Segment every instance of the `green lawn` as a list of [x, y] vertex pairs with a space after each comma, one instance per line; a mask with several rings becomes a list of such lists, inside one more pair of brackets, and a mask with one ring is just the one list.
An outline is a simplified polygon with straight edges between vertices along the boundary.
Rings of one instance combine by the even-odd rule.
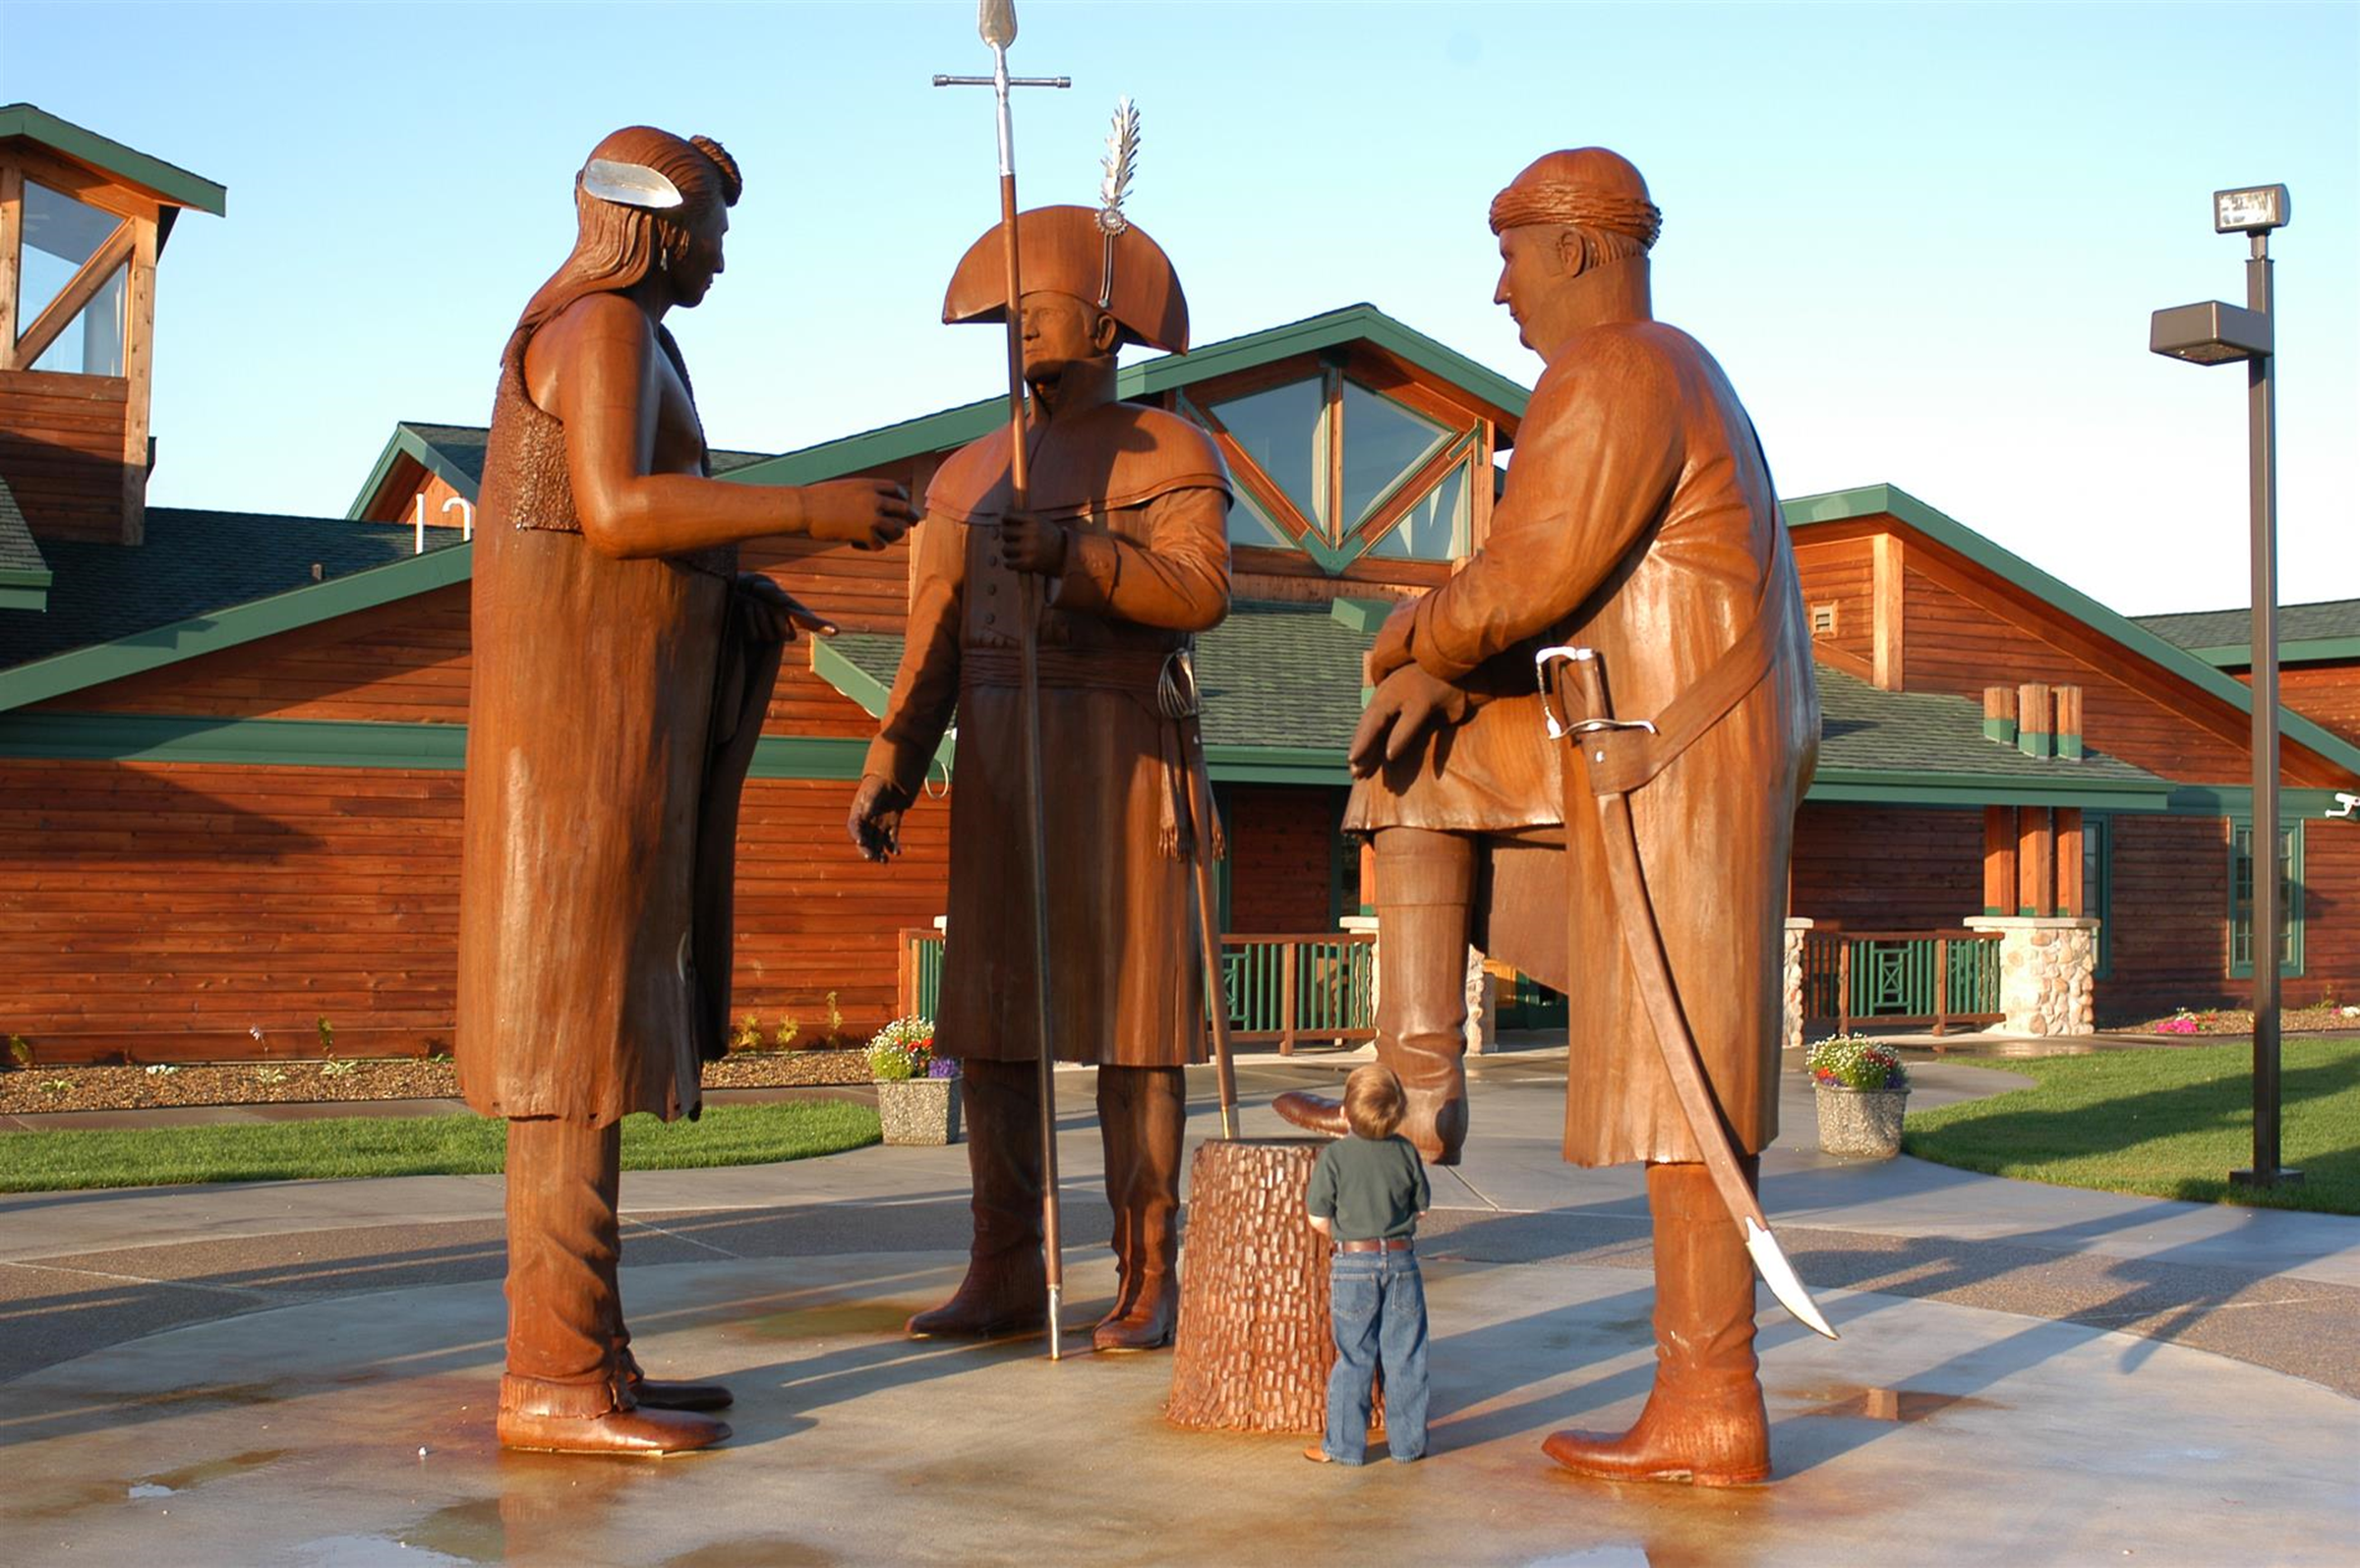
[[[163, 1128], [135, 1131], [39, 1131], [0, 1132], [0, 1193], [219, 1182], [499, 1172], [504, 1153], [504, 1122], [466, 1115], [387, 1117]], [[664, 1123], [642, 1114], [623, 1122], [622, 1164], [626, 1170], [678, 1169], [773, 1162], [834, 1153], [879, 1141], [880, 1128], [875, 1110], [851, 1102], [816, 1100], [711, 1107], [698, 1122]]]
[[1907, 1116], [1904, 1149], [1926, 1160], [2011, 1178], [2195, 1201], [2217, 1201], [2360, 1214], [2360, 1040], [2297, 1039], [2283, 1042], [2281, 1058], [2281, 1164], [2304, 1173], [2303, 1185], [2262, 1191], [2230, 1186], [2226, 1173], [2252, 1164], [2251, 1045], [2105, 1051], [2086, 1056], [1975, 1063], [2035, 1077], [2035, 1086]]

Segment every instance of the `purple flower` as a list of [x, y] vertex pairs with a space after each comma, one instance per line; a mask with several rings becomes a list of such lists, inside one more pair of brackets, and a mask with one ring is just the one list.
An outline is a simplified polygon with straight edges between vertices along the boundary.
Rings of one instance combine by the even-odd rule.
[[925, 1075], [929, 1078], [942, 1079], [953, 1078], [959, 1076], [959, 1062], [954, 1059], [937, 1057], [928, 1064]]

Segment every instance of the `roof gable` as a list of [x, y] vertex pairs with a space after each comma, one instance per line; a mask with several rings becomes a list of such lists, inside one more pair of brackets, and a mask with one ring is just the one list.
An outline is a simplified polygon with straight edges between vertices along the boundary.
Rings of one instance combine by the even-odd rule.
[[62, 119], [27, 102], [0, 105], [0, 140], [22, 137], [147, 194], [171, 206], [191, 207], [217, 215], [225, 214], [226, 191], [221, 185]]
[[[1899, 488], [1886, 484], [1794, 498], [1781, 503], [1791, 533], [1817, 525], [1886, 516], [1981, 568], [2111, 643], [2125, 654], [2175, 677], [2239, 714], [2252, 715], [2252, 690], [2183, 648], [2057, 579]], [[2281, 737], [2312, 752], [2334, 767], [2360, 777], [2360, 750], [2313, 722], [2280, 705]]]

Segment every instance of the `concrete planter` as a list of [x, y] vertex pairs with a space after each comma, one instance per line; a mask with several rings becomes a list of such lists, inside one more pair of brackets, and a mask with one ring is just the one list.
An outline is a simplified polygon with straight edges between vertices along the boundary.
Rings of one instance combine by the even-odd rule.
[[1900, 1153], [1907, 1089], [1866, 1091], [1821, 1083], [1815, 1084], [1819, 1142], [1822, 1152], [1846, 1158], [1891, 1159]]
[[884, 1144], [944, 1146], [960, 1140], [961, 1102], [957, 1077], [880, 1081], [875, 1084]]

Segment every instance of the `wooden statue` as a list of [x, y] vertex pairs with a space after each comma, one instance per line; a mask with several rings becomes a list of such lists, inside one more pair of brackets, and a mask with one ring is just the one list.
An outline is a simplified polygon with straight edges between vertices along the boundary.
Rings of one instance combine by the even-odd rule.
[[[1648, 259], [1661, 219], [1635, 167], [1609, 150], [1590, 148], [1544, 156], [1496, 197], [1490, 216], [1504, 262], [1496, 296], [1547, 366], [1529, 404], [1487, 542], [1458, 576], [1392, 614], [1369, 657], [1376, 692], [1352, 748], [1358, 784], [1347, 823], [1375, 835], [1383, 959], [1380, 1053], [1410, 1086], [1426, 1151], [1451, 1158], [1466, 1128], [1458, 1060], [1470, 905], [1521, 931], [1549, 877], [1515, 858], [1525, 843], [1563, 837], [1569, 1034], [1565, 1158], [1581, 1165], [1646, 1161], [1657, 1272], [1655, 1386], [1636, 1427], [1617, 1439], [1559, 1432], [1545, 1446], [1561, 1464], [1588, 1475], [1736, 1484], [1769, 1475], [1767, 1426], [1756, 1369], [1750, 1236], [1703, 1163], [1716, 1145], [1746, 1203], [1758, 1152], [1776, 1133], [1785, 885], [1794, 815], [1815, 764], [1819, 719], [1795, 566], [1765, 461], [1750, 422], [1720, 368], [1692, 338], [1652, 319]], [[1534, 656], [1550, 645], [1579, 645], [1613, 698], [1564, 715], [1544, 712]], [[1666, 1008], [1692, 1032], [1706, 1126], [1683, 1114], [1656, 1026]], [[1653, 916], [1627, 901], [1599, 799], [1626, 804]], [[1658, 930], [1677, 997], [1649, 991], [1636, 921]], [[1280, 1106], [1292, 1121], [1323, 1126], [1327, 1107], [1302, 1096]], [[1583, 752], [1575, 777], [1550, 727], [1571, 724]], [[1645, 753], [1624, 775], [1610, 777], [1608, 752]]]
[[[1187, 305], [1167, 257], [1134, 224], [1110, 231], [1090, 207], [1048, 206], [1020, 214], [1022, 374], [1030, 388], [1028, 509], [1010, 509], [1012, 432], [1003, 428], [953, 454], [927, 491], [904, 658], [851, 811], [850, 832], [866, 855], [884, 859], [956, 708], [950, 892], [936, 1050], [961, 1059], [974, 1223], [968, 1275], [948, 1303], [910, 1319], [911, 1334], [979, 1336], [1043, 1327], [1049, 1304], [1043, 1274], [1041, 1132], [1032, 926], [1020, 915], [1027, 878], [1019, 695], [1019, 573], [1049, 585], [1035, 623], [1042, 744], [1051, 1039], [1061, 1060], [1098, 1063], [1097, 1095], [1120, 1282], [1117, 1304], [1092, 1336], [1096, 1350], [1140, 1350], [1169, 1344], [1175, 1312], [1179, 1161], [1184, 1139], [1184, 1065], [1206, 1060], [1206, 1006], [1191, 904], [1191, 860], [1214, 832], [1193, 806], [1182, 661], [1195, 633], [1218, 624], [1228, 610], [1227, 477], [1210, 438], [1184, 418], [1115, 398], [1117, 347], [1128, 341], [1178, 352], [1187, 348]], [[961, 261], [945, 299], [945, 321], [1004, 321], [1006, 273], [998, 225]]]
[[481, 497], [471, 601], [474, 657], [466, 780], [456, 1051], [463, 1091], [477, 1112], [506, 1118], [509, 1330], [497, 1431], [507, 1447], [585, 1452], [660, 1452], [709, 1446], [730, 1429], [702, 1412], [729, 1404], [726, 1388], [644, 1379], [632, 1356], [617, 1291], [620, 1119], [632, 1111], [696, 1116], [702, 1061], [722, 1054], [730, 984], [733, 859], [738, 802], [786, 641], [800, 627], [830, 629], [764, 577], [736, 571], [738, 541], [793, 533], [877, 550], [916, 521], [899, 487], [857, 479], [799, 489], [714, 481], [684, 364], [662, 317], [700, 302], [718, 274], [739, 171], [719, 144], [633, 126], [604, 139], [576, 180], [577, 243], [565, 262], [530, 300], [502, 354]]

